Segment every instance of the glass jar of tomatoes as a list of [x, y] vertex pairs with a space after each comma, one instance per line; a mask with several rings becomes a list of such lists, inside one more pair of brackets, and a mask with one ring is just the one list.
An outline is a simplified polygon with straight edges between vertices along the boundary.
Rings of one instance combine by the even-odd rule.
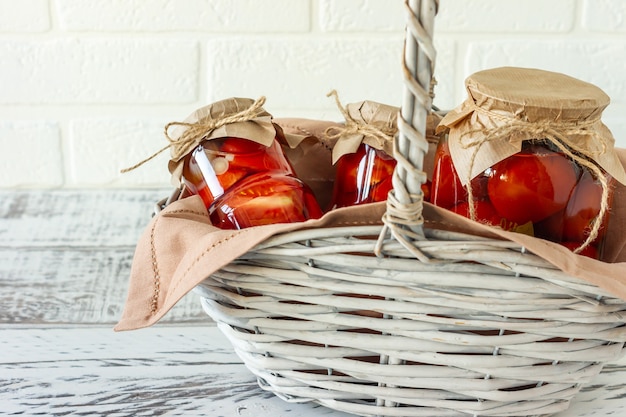
[[322, 213], [311, 191], [302, 181], [295, 177], [294, 172], [282, 151], [280, 144], [275, 139], [269, 147], [244, 138], [226, 137], [203, 142], [199, 145], [186, 157], [182, 177], [184, 183], [191, 192], [200, 196], [208, 209], [212, 224], [224, 229], [238, 229], [265, 224], [298, 222], [321, 217]]
[[[274, 223], [298, 222], [321, 217], [322, 212], [310, 188], [296, 176], [277, 139], [285, 137], [280, 127], [274, 124], [271, 115], [262, 108], [266, 98], [262, 97], [256, 101], [244, 98], [233, 98], [219, 101], [199, 109], [182, 122], [172, 122], [166, 126], [165, 133], [170, 142], [171, 158], [169, 162], [169, 169], [174, 183], [184, 185], [188, 193], [200, 196], [208, 210], [213, 225], [225, 229], [237, 229]], [[176, 128], [170, 137], [169, 128]]]
[[[330, 209], [383, 201], [387, 200], [388, 194], [393, 189], [392, 178], [397, 163], [393, 155], [394, 140], [398, 131], [397, 122], [398, 108], [370, 101], [365, 101], [347, 105], [344, 110], [338, 102], [346, 121], [344, 128], [332, 128], [336, 142], [333, 148], [333, 162], [336, 166], [336, 176], [331, 201]], [[424, 159], [424, 169], [427, 174], [427, 179], [421, 187], [424, 201], [430, 201], [431, 177], [435, 148], [439, 139], [435, 129], [441, 119], [439, 114], [433, 112], [428, 115], [425, 135], [430, 148]]]
[[448, 132], [438, 145], [435, 157], [431, 199], [432, 203], [483, 223], [557, 242], [581, 254], [601, 260], [604, 239], [608, 225], [614, 180], [625, 183], [626, 175], [613, 149], [614, 140], [600, 119], [602, 111], [609, 103], [608, 96], [594, 85], [561, 74], [533, 69], [504, 67], [478, 72], [465, 80], [469, 99], [444, 117], [438, 130]]
[[396, 161], [393, 157], [393, 143], [397, 130], [396, 124], [398, 108], [370, 101], [347, 104], [345, 108], [341, 105], [337, 97], [336, 92], [332, 92], [335, 96], [338, 106], [345, 118], [345, 123], [343, 127], [334, 127], [327, 132], [328, 136], [336, 141], [333, 146], [332, 161], [336, 166], [336, 174], [330, 206], [331, 209], [382, 201], [387, 199], [388, 192], [392, 189], [392, 175], [396, 165]]

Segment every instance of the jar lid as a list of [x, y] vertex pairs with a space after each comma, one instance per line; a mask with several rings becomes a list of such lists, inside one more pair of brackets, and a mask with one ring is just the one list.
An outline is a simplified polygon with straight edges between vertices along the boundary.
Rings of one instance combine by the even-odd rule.
[[509, 112], [526, 121], [533, 122], [546, 119], [560, 121], [586, 120], [590, 118], [597, 118], [610, 102], [609, 96], [597, 86], [564, 74], [532, 68], [500, 67], [477, 72], [467, 78], [465, 84], [469, 95], [477, 106], [485, 110], [497, 111], [501, 110]]
[[329, 95], [334, 95], [338, 106], [345, 119], [344, 125], [340, 127], [330, 127], [325, 133], [327, 138], [336, 140], [332, 153], [332, 164], [336, 163], [342, 155], [355, 153], [359, 147], [363, 143], [382, 151], [388, 155], [393, 157], [394, 138], [398, 132], [397, 117], [400, 108], [368, 100], [347, 104], [344, 108], [339, 101], [336, 91], [332, 91]]

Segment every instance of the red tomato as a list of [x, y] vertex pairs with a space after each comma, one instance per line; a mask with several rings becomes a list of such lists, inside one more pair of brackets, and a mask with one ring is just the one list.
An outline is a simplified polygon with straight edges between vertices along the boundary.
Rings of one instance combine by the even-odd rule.
[[229, 163], [235, 169], [243, 169], [252, 172], [259, 172], [277, 170], [292, 174], [294, 172], [292, 168], [285, 157], [279, 144], [276, 140], [268, 147], [250, 140], [239, 138], [229, 137], [217, 140], [219, 151], [229, 154], [233, 156]]
[[563, 217], [563, 239], [578, 242], [584, 242], [588, 236], [594, 220], [599, 214], [601, 209], [602, 191], [602, 187], [600, 183], [596, 181], [588, 170], [584, 169], [581, 177], [573, 192], [572, 196], [565, 210]]
[[[430, 198], [433, 204], [445, 208], [451, 208], [461, 202], [467, 201], [467, 190], [462, 184], [459, 176], [455, 168], [446, 142], [442, 142], [437, 149], [435, 157], [435, 165], [433, 175], [432, 185], [430, 193]], [[483, 200], [488, 198], [487, 188], [488, 176], [480, 175], [471, 180], [470, 184], [472, 188], [473, 196], [475, 200]]]
[[226, 138], [217, 139], [219, 149], [221, 152], [237, 154], [256, 153], [264, 151], [265, 146], [259, 143], [247, 139], [232, 137], [224, 137]]
[[[491, 203], [488, 201], [485, 200], [481, 201], [475, 201], [475, 221], [495, 226], [501, 226], [502, 220]], [[470, 218], [469, 206], [469, 202], [461, 202], [450, 209], [452, 211], [465, 217]]]
[[300, 222], [308, 219], [321, 217], [322, 213], [310, 190], [298, 178], [282, 175], [258, 174], [247, 178], [216, 200], [209, 210], [211, 220], [214, 225], [223, 229], [239, 229], [254, 226], [278, 223]]
[[[589, 234], [594, 220], [600, 213], [602, 193], [602, 187], [600, 183], [596, 181], [588, 170], [583, 168], [582, 174], [578, 183], [574, 189], [571, 197], [565, 209], [558, 212], [544, 220], [536, 224], [536, 228], [537, 236], [557, 242], [565, 241], [578, 242], [578, 247], [586, 240]], [[601, 240], [605, 233], [608, 216], [603, 220], [603, 226], [600, 230], [598, 238], [593, 241], [597, 243]]]
[[388, 192], [392, 189], [391, 180], [397, 161], [382, 152], [362, 143], [356, 152], [343, 155], [337, 163], [336, 179], [330, 208], [349, 206], [386, 200]]
[[499, 215], [506, 218], [515, 223], [522, 224], [540, 221], [565, 208], [577, 180], [575, 164], [562, 154], [551, 151], [543, 146], [532, 145], [518, 153], [495, 164], [490, 171], [490, 177], [488, 183], [488, 190], [489, 198]]

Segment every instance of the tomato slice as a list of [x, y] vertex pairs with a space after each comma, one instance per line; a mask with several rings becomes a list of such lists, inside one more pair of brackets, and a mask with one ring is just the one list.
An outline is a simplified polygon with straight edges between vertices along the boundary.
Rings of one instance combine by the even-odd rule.
[[388, 193], [390, 192], [393, 187], [392, 180], [392, 176], [388, 176], [387, 178], [371, 187], [371, 192], [369, 193], [368, 200], [370, 202], [375, 202], [386, 201], [388, 197]]
[[518, 153], [495, 164], [490, 171], [490, 176], [487, 186], [489, 198], [499, 215], [519, 224], [524, 224], [529, 222], [536, 223], [564, 209], [568, 202], [577, 181], [577, 172], [574, 163], [563, 154], [552, 151], [540, 145], [531, 145]]
[[237, 207], [237, 211], [235, 217], [240, 228], [267, 224], [297, 222], [307, 220], [302, 209], [302, 202], [297, 200], [294, 195], [287, 193], [268, 196], [259, 196], [251, 199]]
[[220, 175], [216, 175], [220, 183], [225, 190], [229, 189], [236, 183], [250, 173], [246, 170], [233, 168], [230, 168], [224, 173]]
[[[395, 168], [397, 163], [396, 160], [383, 154], [384, 153], [368, 146], [368, 152], [374, 154], [372, 166], [369, 169], [372, 173], [365, 172], [370, 184], [374, 186], [384, 181], [388, 181], [393, 174]], [[386, 196], [383, 200], [386, 200]], [[376, 201], [382, 201], [381, 199]]]
[[276, 140], [268, 147], [253, 141], [240, 138], [228, 137], [218, 140], [218, 148], [220, 152], [230, 155], [229, 159], [230, 165], [233, 169], [247, 170], [251, 173], [277, 170], [292, 174], [294, 173], [293, 169], [285, 157], [279, 144]]
[[299, 222], [312, 218], [320, 218], [322, 213], [310, 190], [298, 178], [274, 174], [258, 174], [247, 178], [217, 200], [210, 208], [210, 217], [213, 224], [223, 229], [238, 229], [267, 224]]

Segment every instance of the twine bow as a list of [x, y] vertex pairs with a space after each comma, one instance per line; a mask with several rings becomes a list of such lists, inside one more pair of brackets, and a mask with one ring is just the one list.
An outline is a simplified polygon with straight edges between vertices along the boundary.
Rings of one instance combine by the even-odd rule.
[[[506, 120], [505, 124], [490, 130], [486, 135], [477, 140], [465, 140], [469, 136], [476, 133], [482, 133], [486, 131], [479, 129], [472, 130], [462, 133], [460, 140], [462, 148], [467, 149], [473, 148], [469, 164], [468, 176], [465, 187], [468, 195], [469, 216], [472, 220], [476, 220], [476, 210], [472, 188], [470, 182], [472, 175], [472, 169], [480, 149], [485, 143], [495, 140], [500, 140], [508, 138], [513, 134], [524, 134], [531, 139], [543, 139], [553, 144], [563, 153], [578, 164], [589, 169], [602, 186], [601, 205], [599, 213], [594, 219], [588, 236], [583, 244], [574, 250], [574, 253], [579, 253], [591, 244], [598, 236], [604, 218], [608, 212], [610, 194], [609, 181], [606, 175], [593, 160], [607, 151], [607, 145], [603, 137], [590, 127], [597, 123], [599, 119], [570, 122], [544, 121], [540, 122], [529, 122], [504, 116], [489, 112], [489, 117]], [[569, 138], [576, 135], [583, 135], [591, 137], [601, 143], [601, 149], [597, 151], [588, 149], [577, 144]], [[485, 110], [476, 106], [476, 110], [486, 112]]]
[[[254, 119], [261, 115], [264, 111], [262, 107], [266, 101], [266, 97], [262, 96], [255, 101], [248, 108], [234, 114], [224, 116], [213, 119], [208, 117], [193, 123], [181, 122], [171, 122], [166, 125], [164, 129], [164, 134], [169, 143], [165, 146], [150, 156], [130, 167], [121, 170], [122, 174], [133, 170], [153, 159], [166, 150], [171, 149], [171, 159], [176, 162], [183, 157], [215, 130], [228, 124], [249, 121]], [[178, 138], [172, 138], [169, 133], [170, 128], [175, 127], [187, 127]]]
[[[393, 143], [393, 139], [397, 131], [397, 126], [375, 126], [364, 121], [353, 118], [345, 107], [341, 103], [336, 90], [332, 90], [327, 94], [327, 98], [333, 96], [337, 106], [345, 120], [345, 125], [342, 127], [331, 126], [325, 130], [324, 135], [331, 140], [345, 140], [354, 141], [358, 139], [358, 143], [354, 143], [356, 149], [361, 142], [365, 142], [369, 145], [377, 149], [383, 150], [392, 149], [389, 145]], [[333, 151], [333, 164], [337, 160], [340, 155], [336, 155]], [[336, 146], [335, 149], [340, 149]]]

